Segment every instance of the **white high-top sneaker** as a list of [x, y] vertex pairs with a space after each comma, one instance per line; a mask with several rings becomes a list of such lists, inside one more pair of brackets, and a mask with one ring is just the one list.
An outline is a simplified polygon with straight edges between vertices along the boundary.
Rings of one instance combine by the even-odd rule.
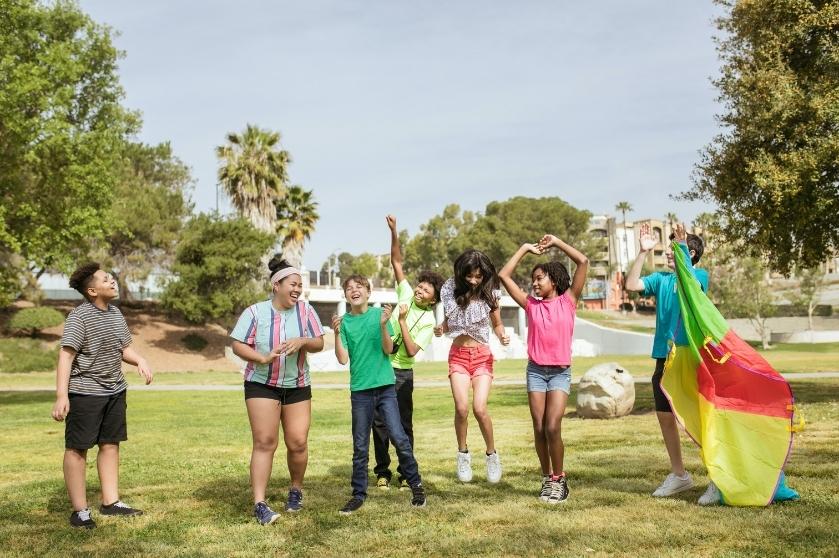
[[498, 483], [501, 479], [502, 473], [502, 469], [499, 455], [497, 450], [491, 454], [486, 456], [487, 476], [487, 481], [492, 484]]
[[468, 451], [464, 452], [458, 451], [456, 464], [457, 468], [457, 476], [459, 481], [464, 482], [471, 482], [473, 474], [471, 464], [471, 455]]

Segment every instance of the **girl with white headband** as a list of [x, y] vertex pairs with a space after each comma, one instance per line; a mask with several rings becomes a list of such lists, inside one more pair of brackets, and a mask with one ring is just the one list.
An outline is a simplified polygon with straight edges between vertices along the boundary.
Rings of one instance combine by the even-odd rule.
[[254, 502], [254, 514], [260, 524], [266, 525], [274, 522], [279, 516], [266, 503], [266, 490], [271, 474], [274, 454], [278, 446], [279, 426], [282, 425], [291, 485], [285, 509], [288, 513], [302, 510], [302, 486], [308, 459], [307, 440], [311, 417], [311, 389], [307, 354], [320, 351], [323, 347], [323, 328], [317, 315], [311, 305], [300, 299], [303, 286], [301, 272], [277, 255], [268, 263], [273, 297], [248, 307], [242, 314], [230, 335], [233, 340], [232, 351], [248, 363], [245, 369], [244, 393], [253, 439], [250, 473]]

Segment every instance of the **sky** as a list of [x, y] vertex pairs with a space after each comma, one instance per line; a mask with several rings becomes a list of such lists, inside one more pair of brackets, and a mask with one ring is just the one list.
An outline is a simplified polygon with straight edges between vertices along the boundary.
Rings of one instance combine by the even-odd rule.
[[[634, 208], [627, 218], [661, 218], [670, 211], [689, 223], [697, 213], [714, 209], [709, 204], [671, 200], [670, 195], [689, 189], [700, 150], [720, 131], [714, 117], [721, 109], [711, 79], [719, 73], [713, 20], [720, 10], [709, 1], [675, 2], [671, 0], [572, 2], [564, 0], [515, 2], [366, 0], [238, 1], [80, 0], [83, 11], [119, 32], [114, 43], [126, 53], [118, 68], [126, 94], [125, 105], [142, 113], [144, 125], [138, 139], [147, 143], [170, 142], [176, 155], [190, 167], [196, 184], [191, 194], [197, 211], [215, 210], [217, 193], [215, 149], [229, 132], [240, 132], [249, 123], [281, 132], [283, 148], [291, 153], [290, 182], [313, 190], [321, 216], [304, 258], [307, 268], [317, 268], [334, 251], [387, 253], [390, 243], [384, 215], [395, 213], [399, 227], [412, 233], [451, 202], [479, 212], [490, 202], [520, 195], [531, 197], [558, 196], [578, 208], [614, 216], [616, 203], [627, 200]], [[233, 211], [222, 192], [218, 208], [224, 213]]]

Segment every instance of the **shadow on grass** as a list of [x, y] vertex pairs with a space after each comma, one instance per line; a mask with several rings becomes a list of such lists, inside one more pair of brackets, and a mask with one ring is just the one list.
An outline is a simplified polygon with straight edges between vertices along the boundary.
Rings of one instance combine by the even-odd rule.
[[52, 403], [55, 401], [55, 390], [45, 390], [41, 391], [29, 391], [25, 392], [9, 391], [0, 391], [0, 406]]
[[790, 383], [795, 398], [797, 402], [806, 403], [812, 403], [835, 402], [839, 401], [839, 382], [798, 381], [794, 381]]

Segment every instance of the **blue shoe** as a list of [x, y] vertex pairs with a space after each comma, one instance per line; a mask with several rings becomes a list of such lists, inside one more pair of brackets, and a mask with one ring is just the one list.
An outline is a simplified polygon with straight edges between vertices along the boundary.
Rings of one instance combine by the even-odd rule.
[[256, 518], [261, 525], [268, 525], [273, 523], [280, 515], [272, 510], [267, 504], [267, 503], [263, 501], [258, 503], [254, 507], [254, 514]]
[[303, 507], [302, 503], [303, 497], [302, 491], [297, 488], [291, 488], [288, 494], [288, 497], [285, 509], [286, 512], [296, 512], [300, 511]]

